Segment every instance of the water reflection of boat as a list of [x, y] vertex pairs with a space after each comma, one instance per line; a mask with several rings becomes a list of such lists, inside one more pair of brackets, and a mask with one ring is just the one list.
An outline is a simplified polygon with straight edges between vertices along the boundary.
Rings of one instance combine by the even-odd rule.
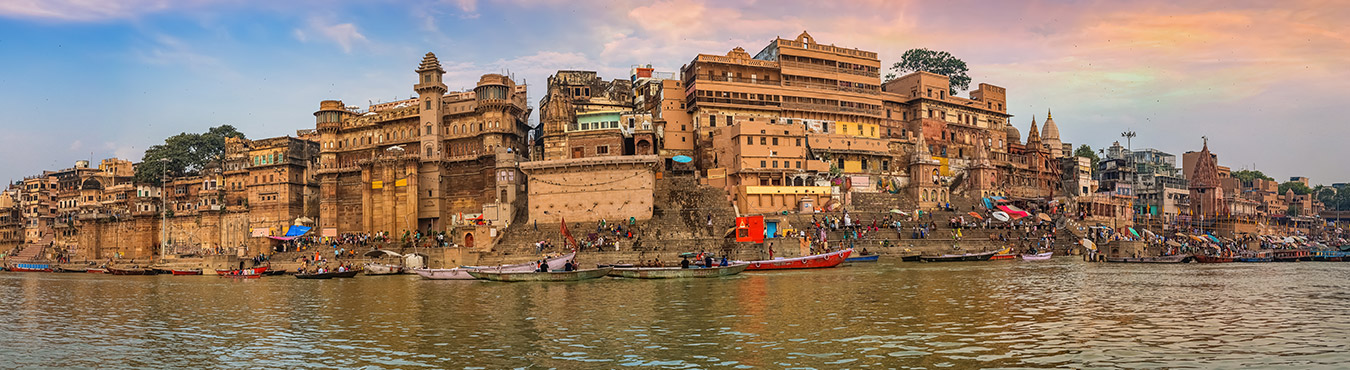
[[652, 267], [635, 267], [613, 268], [608, 275], [617, 277], [651, 279], [678, 278], [708, 278], [735, 275], [745, 270], [750, 265], [746, 264], [734, 264], [734, 265], [709, 268]]
[[918, 257], [920, 261], [927, 262], [948, 262], [971, 261], [986, 261], [993, 257], [999, 251], [990, 251], [986, 252], [957, 254], [947, 254], [935, 256], [925, 256], [921, 255]]
[[1201, 263], [1229, 263], [1236, 262], [1236, 257], [1221, 256], [1195, 255], [1194, 258], [1196, 262]]
[[344, 278], [352, 278], [360, 272], [359, 270], [347, 270], [349, 271], [337, 272], [311, 273], [301, 274], [296, 274], [295, 277], [299, 279], [321, 279]]
[[467, 272], [476, 278], [486, 280], [508, 282], [524, 282], [528, 281], [551, 282], [574, 281], [593, 279], [603, 277], [614, 269], [610, 267], [602, 268], [572, 271], [558, 272], [498, 272], [486, 270], [471, 270]]
[[1178, 255], [1153, 257], [1107, 257], [1106, 262], [1119, 263], [1156, 263], [1160, 264], [1165, 263], [1185, 263], [1195, 258], [1191, 255], [1186, 254], [1182, 255]]
[[749, 264], [748, 270], [802, 269], [825, 268], [829, 268], [834, 267], [844, 262], [852, 252], [852, 248], [839, 251], [823, 254], [792, 258], [754, 261], [737, 261], [737, 263], [745, 263]]
[[110, 267], [106, 270], [113, 275], [154, 275], [158, 273], [152, 269], [142, 268], [114, 268]]

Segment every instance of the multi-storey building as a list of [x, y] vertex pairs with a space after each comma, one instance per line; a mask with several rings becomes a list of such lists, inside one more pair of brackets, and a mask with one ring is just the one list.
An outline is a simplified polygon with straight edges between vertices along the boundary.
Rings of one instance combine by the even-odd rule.
[[[346, 106], [338, 100], [323, 101], [315, 115], [320, 147], [318, 176], [320, 185], [318, 222], [322, 235], [368, 232], [440, 231], [482, 215], [485, 206], [505, 204], [516, 196], [508, 193], [521, 179], [499, 179], [496, 151], [499, 147], [513, 154], [526, 147], [530, 109], [526, 101], [527, 87], [508, 76], [497, 74], [482, 75], [473, 90], [450, 92], [442, 81], [445, 72], [434, 54], [428, 52], [416, 70], [417, 81], [413, 86], [417, 98], [373, 106], [365, 110]], [[507, 218], [515, 212], [501, 213]]]
[[540, 159], [546, 160], [627, 155], [652, 155], [656, 149], [653, 116], [644, 101], [639, 101], [634, 89], [633, 80], [621, 80], [605, 81], [592, 71], [560, 71], [548, 78], [548, 93], [541, 101], [542, 147]]

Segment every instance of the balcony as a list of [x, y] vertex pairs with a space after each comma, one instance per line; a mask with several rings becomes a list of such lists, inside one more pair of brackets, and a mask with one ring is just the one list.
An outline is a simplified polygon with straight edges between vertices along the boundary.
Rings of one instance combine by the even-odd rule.
[[777, 86], [781, 84], [781, 80], [751, 79], [736, 77], [730, 77], [718, 75], [698, 75], [695, 80], [702, 81], [731, 82], [738, 83], [742, 83], [762, 85]]
[[782, 85], [786, 87], [801, 87], [819, 90], [841, 92], [854, 93], [872, 95], [879, 95], [880, 91], [879, 88], [874, 89], [839, 86], [835, 84], [815, 83], [811, 82], [795, 81], [785, 80]]
[[810, 44], [793, 40], [779, 39], [777, 41], [780, 48], [786, 47], [801, 48], [818, 51], [845, 55], [868, 59], [877, 59], [877, 53], [853, 49], [843, 48], [830, 45]]
[[842, 113], [861, 114], [877, 116], [881, 115], [881, 109], [870, 109], [824, 104], [805, 103], [795, 102], [782, 102], [781, 106], [785, 109], [816, 112], [835, 112]]
[[780, 61], [783, 68], [799, 69], [806, 70], [829, 73], [838, 73], [855, 75], [879, 79], [879, 72], [875, 72], [864, 70], [860, 70], [848, 68], [843, 68], [832, 66], [818, 64], [789, 61]]

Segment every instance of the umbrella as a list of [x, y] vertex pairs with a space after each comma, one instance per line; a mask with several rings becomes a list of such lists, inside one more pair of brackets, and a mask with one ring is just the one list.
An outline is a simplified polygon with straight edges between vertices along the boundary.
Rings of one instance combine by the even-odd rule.
[[997, 219], [997, 220], [1005, 222], [1009, 220], [1010, 218], [1008, 214], [1004, 212], [1000, 211], [997, 211], [992, 213], [993, 218]]
[[1174, 240], [1169, 240], [1165, 243], [1168, 245], [1174, 247], [1181, 247], [1182, 245], [1178, 242]]
[[1053, 220], [1047, 214], [1043, 213], [1039, 213], [1037, 216], [1037, 218], [1047, 222]]
[[680, 163], [688, 163], [692, 161], [692, 158], [688, 156], [682, 155], [678, 155], [671, 158], [674, 161]]
[[903, 215], [907, 215], [909, 214], [905, 212], [898, 209], [893, 209], [889, 211], [890, 213]]
[[1096, 247], [1095, 243], [1088, 239], [1085, 238], [1080, 240], [1080, 242], [1084, 248], [1086, 248], [1095, 251], [1097, 250], [1097, 245]]
[[978, 219], [982, 220], [984, 219], [982, 216], [977, 213], [972, 211], [968, 213], [969, 215]]
[[1127, 229], [1136, 237], [1140, 236], [1140, 235], [1136, 230], [1131, 227]]

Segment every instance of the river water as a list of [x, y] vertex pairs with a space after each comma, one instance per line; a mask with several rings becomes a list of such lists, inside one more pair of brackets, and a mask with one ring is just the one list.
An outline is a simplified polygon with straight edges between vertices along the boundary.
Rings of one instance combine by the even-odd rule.
[[1321, 262], [1199, 265], [1145, 265], [1089, 264], [1070, 257], [1044, 262], [1001, 261], [940, 264], [881, 262], [824, 270], [746, 273], [726, 279], [652, 280], [607, 279], [568, 283], [501, 283], [470, 281], [423, 281], [414, 276], [361, 277], [343, 280], [299, 280], [289, 276], [240, 281], [210, 276], [124, 276], [0, 272], [0, 368], [545, 368], [1042, 368], [1346, 368], [1350, 360], [1350, 263]]

